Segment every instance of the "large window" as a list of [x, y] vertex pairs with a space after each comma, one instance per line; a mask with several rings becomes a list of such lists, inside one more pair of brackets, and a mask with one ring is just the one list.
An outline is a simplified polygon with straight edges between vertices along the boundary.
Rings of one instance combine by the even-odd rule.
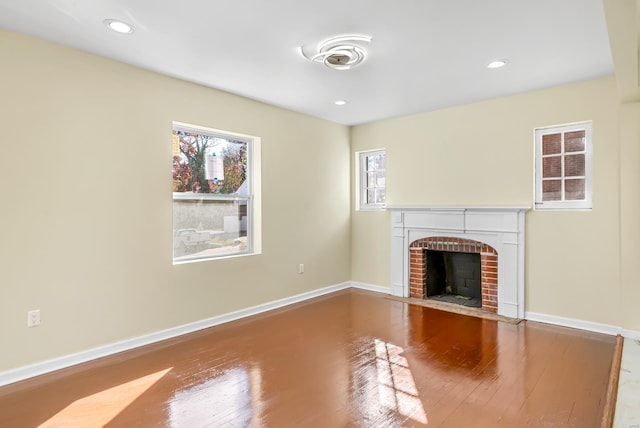
[[252, 166], [253, 146], [254, 140], [250, 137], [241, 136], [196, 126], [174, 123], [173, 134], [173, 262], [177, 263], [251, 253], [253, 249], [253, 187]]
[[575, 124], [535, 129], [536, 157], [536, 198], [535, 203], [536, 209], [592, 209], [592, 175], [591, 171], [592, 159], [592, 127], [591, 122], [584, 122]]
[[359, 209], [384, 209], [386, 202], [386, 155], [384, 150], [375, 150], [373, 151], [360, 152], [357, 154], [358, 170], [358, 179]]

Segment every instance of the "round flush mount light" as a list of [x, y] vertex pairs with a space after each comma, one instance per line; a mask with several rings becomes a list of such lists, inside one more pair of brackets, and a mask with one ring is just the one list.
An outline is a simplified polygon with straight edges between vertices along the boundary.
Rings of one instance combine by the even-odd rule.
[[487, 68], [494, 69], [504, 67], [507, 63], [508, 61], [504, 59], [499, 59], [501, 60], [495, 60], [491, 62], [487, 65]]
[[348, 102], [345, 100], [337, 100], [333, 103], [337, 106], [343, 106], [347, 104]]
[[130, 25], [122, 21], [113, 19], [108, 19], [104, 21], [107, 26], [111, 30], [121, 34], [129, 34], [133, 33], [133, 27]]
[[364, 44], [370, 43], [372, 39], [370, 36], [358, 35], [345, 35], [325, 40], [319, 43], [315, 53], [310, 55], [305, 52], [304, 48], [300, 45], [299, 50], [303, 57], [310, 61], [324, 64], [328, 68], [339, 70], [348, 70], [360, 64], [366, 59], [367, 53]]

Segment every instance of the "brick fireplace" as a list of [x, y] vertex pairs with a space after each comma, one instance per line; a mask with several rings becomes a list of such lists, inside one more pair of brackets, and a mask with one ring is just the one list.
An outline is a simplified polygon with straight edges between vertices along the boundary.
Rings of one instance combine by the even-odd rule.
[[416, 240], [409, 245], [409, 297], [423, 299], [427, 298], [426, 284], [428, 250], [455, 253], [471, 253], [480, 255], [480, 266], [481, 278], [480, 285], [482, 310], [489, 312], [497, 313], [498, 307], [498, 254], [494, 248], [481, 242], [468, 239], [436, 236]]
[[391, 280], [392, 294], [401, 297], [424, 298], [427, 270], [426, 258], [430, 251], [480, 254], [480, 290], [482, 310], [514, 318], [524, 318], [525, 303], [524, 264], [525, 236], [525, 214], [529, 207], [387, 207], [391, 212]]

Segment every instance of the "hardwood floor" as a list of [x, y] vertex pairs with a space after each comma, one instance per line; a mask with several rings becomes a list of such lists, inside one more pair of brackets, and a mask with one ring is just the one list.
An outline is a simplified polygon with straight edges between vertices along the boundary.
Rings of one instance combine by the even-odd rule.
[[0, 427], [244, 427], [400, 427], [597, 427], [600, 423], [615, 337], [524, 321], [518, 325], [445, 312], [388, 299], [381, 295], [358, 290], [347, 290], [298, 304], [0, 388]]

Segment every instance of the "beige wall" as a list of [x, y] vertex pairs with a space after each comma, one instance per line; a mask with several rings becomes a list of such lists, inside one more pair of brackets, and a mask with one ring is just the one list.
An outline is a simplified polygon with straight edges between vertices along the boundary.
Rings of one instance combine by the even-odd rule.
[[[592, 119], [594, 128], [593, 210], [589, 212], [529, 212], [526, 217], [526, 311], [543, 314], [638, 328], [639, 315], [620, 316], [619, 310], [625, 298], [621, 283], [620, 244], [620, 166], [619, 105], [614, 78], [602, 78], [443, 110], [357, 126], [352, 129], [352, 152], [383, 147], [387, 149], [387, 201], [389, 205], [500, 205], [533, 206], [534, 170], [533, 131], [539, 127]], [[354, 212], [352, 219], [352, 280], [389, 287], [389, 213]], [[630, 150], [639, 143], [630, 136], [627, 141]], [[640, 191], [637, 181], [629, 184], [632, 193]], [[374, 259], [381, 265], [371, 267]]]
[[[533, 203], [533, 128], [593, 119], [594, 131], [594, 209], [590, 212], [530, 212], [527, 216], [527, 311], [616, 325], [640, 331], [640, 317], [635, 306], [640, 294], [635, 267], [640, 259], [640, 105], [618, 103], [614, 78], [599, 79], [464, 106], [348, 128], [12, 33], [0, 31], [0, 115], [3, 119], [0, 222], [0, 344], [13, 352], [0, 352], [0, 371], [76, 352], [347, 281], [389, 286], [389, 212], [355, 212], [351, 188], [355, 151], [386, 147], [388, 155], [388, 201], [390, 205], [529, 205]], [[173, 120], [262, 137], [262, 255], [173, 266], [171, 238], [171, 124]], [[26, 311], [41, 308], [42, 326], [26, 328]], [[298, 263], [305, 263], [305, 275], [297, 274]]]
[[621, 151], [621, 253], [622, 276], [620, 310], [621, 323], [628, 329], [640, 331], [640, 308], [638, 302], [640, 302], [640, 232], [640, 102], [622, 104], [619, 117]]
[[[350, 280], [349, 128], [167, 77], [10, 32], [0, 31], [0, 116], [2, 120], [2, 147], [0, 231], [0, 371], [6, 370], [206, 318]], [[262, 137], [262, 255], [172, 266], [171, 129], [173, 120]], [[32, 309], [41, 309], [42, 326], [26, 328], [26, 312]], [[298, 263], [305, 263], [306, 273], [298, 275]]]

